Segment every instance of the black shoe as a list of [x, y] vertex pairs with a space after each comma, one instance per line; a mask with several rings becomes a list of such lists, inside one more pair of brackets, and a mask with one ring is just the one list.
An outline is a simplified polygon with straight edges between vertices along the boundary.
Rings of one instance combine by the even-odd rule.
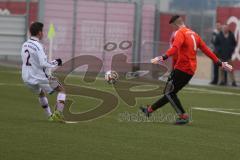
[[237, 87], [237, 85], [235, 81], [233, 81], [232, 84], [232, 86]]
[[210, 84], [213, 85], [217, 85], [217, 82], [213, 81], [211, 81]]
[[149, 113], [148, 110], [148, 106], [142, 106], [140, 107], [139, 107], [142, 112], [143, 112], [146, 117], [150, 117], [151, 115], [150, 111]]
[[221, 86], [225, 86], [227, 84], [224, 82], [220, 82], [219, 85]]

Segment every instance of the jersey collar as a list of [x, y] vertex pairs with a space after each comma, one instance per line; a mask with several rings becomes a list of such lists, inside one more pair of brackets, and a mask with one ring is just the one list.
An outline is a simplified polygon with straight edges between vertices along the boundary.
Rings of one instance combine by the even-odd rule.
[[39, 41], [39, 38], [35, 37], [30, 37], [30, 40], [37, 41]]
[[183, 28], [187, 28], [186, 27], [185, 25], [181, 25], [180, 27], [179, 25], [179, 29]]

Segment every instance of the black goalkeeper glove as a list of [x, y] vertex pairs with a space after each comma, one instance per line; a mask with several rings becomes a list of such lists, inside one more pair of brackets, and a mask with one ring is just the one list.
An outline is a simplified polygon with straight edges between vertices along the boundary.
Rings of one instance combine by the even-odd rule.
[[58, 59], [55, 59], [58, 64], [58, 66], [62, 66], [62, 61], [59, 57]]

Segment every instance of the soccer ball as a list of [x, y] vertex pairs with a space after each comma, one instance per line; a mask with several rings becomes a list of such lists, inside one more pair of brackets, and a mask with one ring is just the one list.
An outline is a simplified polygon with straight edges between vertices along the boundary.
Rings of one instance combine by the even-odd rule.
[[110, 71], [112, 70], [108, 71], [105, 73], [105, 80], [110, 84], [115, 84], [119, 78], [119, 76], [117, 72], [115, 71]]

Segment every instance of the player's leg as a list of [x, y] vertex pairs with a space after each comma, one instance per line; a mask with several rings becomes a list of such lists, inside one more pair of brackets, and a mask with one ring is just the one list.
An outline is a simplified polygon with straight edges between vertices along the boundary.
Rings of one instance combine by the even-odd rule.
[[51, 115], [52, 117], [52, 112], [48, 102], [48, 100], [44, 92], [43, 93], [42, 89], [39, 95], [39, 102], [43, 109], [44, 109], [45, 113], [50, 121], [52, 120]]
[[50, 121], [51, 119], [51, 117], [52, 113], [48, 103], [48, 100], [44, 92], [41, 88], [40, 85], [35, 84], [37, 85], [35, 85], [27, 83], [24, 84], [31, 90], [31, 91], [37, 95], [38, 95], [39, 99], [39, 102], [42, 107], [44, 110], [46, 115], [49, 119]]
[[192, 75], [189, 75], [181, 71], [177, 70], [175, 70], [175, 74], [173, 76], [173, 81], [172, 81], [174, 89], [168, 93], [166, 93], [166, 97], [167, 97], [172, 106], [175, 110], [179, 117], [176, 122], [178, 124], [183, 124], [188, 123], [189, 119], [189, 118], [184, 109], [177, 95], [178, 92], [185, 86], [186, 86], [192, 77]]
[[154, 111], [162, 107], [169, 102], [169, 99], [167, 97], [168, 94], [174, 90], [174, 87], [172, 81], [173, 83], [173, 77], [175, 73], [174, 72], [176, 71], [172, 71], [172, 73], [170, 74], [167, 82], [163, 92], [164, 96], [157, 101], [152, 105], [151, 104], [151, 109]]
[[184, 124], [189, 122], [189, 118], [188, 113], [187, 115], [176, 93], [171, 93], [167, 95], [167, 97], [172, 106], [175, 110], [178, 115], [178, 117], [176, 121], [176, 124]]
[[158, 109], [162, 107], [169, 102], [169, 100], [166, 95], [166, 93], [168, 93], [174, 89], [173, 85], [172, 84], [172, 80], [174, 72], [175, 71], [172, 71], [168, 78], [168, 80], [166, 84], [163, 92], [164, 96], [162, 97], [154, 103], [155, 104], [140, 107], [140, 108], [144, 114], [148, 117], [149, 117], [151, 113]]
[[146, 108], [141, 108], [145, 115], [149, 116], [150, 114], [151, 113], [159, 108], [163, 107], [166, 103], [170, 102], [173, 107], [179, 116], [178, 120], [177, 118], [177, 123], [182, 124], [184, 124], [188, 122], [188, 117], [186, 113], [185, 115], [185, 111], [177, 95], [177, 94], [184, 86], [188, 84], [188, 83], [192, 77], [192, 76], [178, 70], [174, 70], [170, 76], [166, 85], [164, 92], [164, 96], [156, 102], [151, 106], [149, 106]]
[[56, 82], [51, 81], [48, 83], [44, 84], [40, 84], [41, 89], [46, 93], [50, 94], [50, 95], [54, 93], [54, 92], [58, 92], [57, 99], [56, 107], [54, 112], [51, 117], [52, 117], [53, 121], [64, 122], [63, 114], [62, 114], [64, 106], [65, 99], [66, 97], [65, 92], [63, 88], [62, 86], [61, 88], [61, 84], [57, 81]]
[[230, 72], [229, 74], [232, 84], [232, 86], [236, 87], [237, 86], [235, 78], [234, 72]]
[[164, 95], [164, 96], [152, 105], [142, 106], [140, 108], [143, 113], [148, 117], [152, 114], [151, 113], [158, 109], [162, 107], [167, 103], [169, 102], [168, 98]]
[[55, 111], [54, 110], [53, 116], [54, 118], [59, 120], [60, 121], [64, 121], [63, 110], [65, 105], [66, 95], [65, 90], [64, 88], [58, 80], [57, 78], [52, 78], [49, 82], [49, 83], [51, 87], [52, 89], [53, 87], [53, 92], [57, 92], [57, 95]]
[[224, 70], [220, 69], [219, 72], [220, 70], [220, 81], [219, 85], [226, 85], [226, 74]]
[[49, 80], [49, 84], [48, 84], [44, 86], [43, 86], [47, 92], [47, 93], [52, 94], [53, 92], [57, 92], [56, 108], [55, 109], [56, 111], [63, 112], [64, 107], [66, 98], [66, 95], [65, 90], [61, 83], [59, 82], [57, 78], [54, 77]]
[[219, 68], [219, 66], [214, 63], [213, 64], [213, 78], [211, 82], [209, 83], [214, 85], [218, 84]]
[[[183, 88], [189, 81], [191, 78], [192, 77], [187, 75], [187, 77], [181, 75], [177, 75], [179, 74], [178, 71], [174, 71], [174, 72], [172, 75], [169, 79], [164, 90], [164, 96], [157, 101], [152, 105], [147, 107], [147, 108], [145, 111], [142, 107], [142, 111], [148, 114], [145, 115], [151, 115], [148, 113], [151, 113], [156, 110], [162, 107], [169, 102], [170, 102], [173, 107], [179, 116], [185, 114], [185, 111], [177, 95], [177, 92]], [[177, 78], [178, 77], [180, 78]]]
[[[232, 84], [232, 86], [236, 86], [235, 87], [237, 86], [235, 76], [234, 71], [233, 71], [229, 73]], [[230, 65], [233, 65], [233, 63], [230, 59], [230, 61], [228, 61]]]
[[54, 89], [58, 92], [56, 104], [56, 110], [60, 115], [60, 116], [64, 115], [61, 113], [63, 113], [64, 105], [65, 105], [66, 95], [64, 87], [61, 85], [60, 85], [56, 88]]

